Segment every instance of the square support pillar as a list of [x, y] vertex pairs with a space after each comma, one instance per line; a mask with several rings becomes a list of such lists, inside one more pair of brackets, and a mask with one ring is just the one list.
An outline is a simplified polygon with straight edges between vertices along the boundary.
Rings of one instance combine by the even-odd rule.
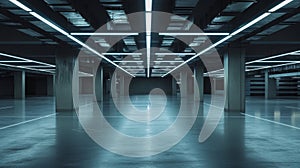
[[187, 97], [188, 93], [188, 77], [187, 72], [183, 71], [181, 72], [180, 73], [180, 87], [181, 97]]
[[194, 87], [194, 91], [195, 101], [198, 101], [203, 102], [204, 90], [204, 74], [203, 67], [202, 67], [199, 65], [198, 65], [194, 67], [194, 74], [195, 78], [194, 83], [195, 81]]
[[103, 72], [103, 68], [100, 64], [96, 71], [96, 76], [94, 78], [94, 90], [97, 101], [103, 101], [104, 92], [103, 87], [104, 89], [103, 85], [104, 87]]
[[232, 112], [244, 112], [245, 110], [245, 60], [244, 62], [245, 56], [245, 50], [242, 48], [237, 47], [235, 48], [228, 48], [227, 51], [224, 56], [224, 79], [225, 101], [225, 111]]
[[17, 71], [19, 72], [14, 72], [14, 98], [17, 99], [25, 99], [25, 71]]
[[276, 98], [276, 91], [277, 89], [276, 84], [276, 80], [275, 78], [271, 78], [269, 77], [269, 73], [266, 69], [265, 74], [265, 99], [269, 99]]
[[73, 111], [78, 108], [79, 94], [79, 78], [78, 74], [79, 70], [77, 57], [78, 51], [71, 50], [66, 48], [61, 48], [57, 51], [56, 56], [56, 72], [55, 87], [56, 95], [55, 93], [56, 101], [56, 110], [57, 112], [64, 111]]

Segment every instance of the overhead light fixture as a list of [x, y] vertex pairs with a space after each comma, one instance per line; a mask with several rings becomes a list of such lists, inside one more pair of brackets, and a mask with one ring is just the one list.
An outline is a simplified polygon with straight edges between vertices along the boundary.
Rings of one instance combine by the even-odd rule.
[[32, 10], [23, 4], [16, 0], [8, 0], [11, 2], [15, 4], [15, 5], [28, 12], [31, 12]]
[[164, 77], [170, 73], [181, 67], [186, 64], [190, 61], [203, 54], [207, 52], [215, 47], [220, 44], [224, 42], [233, 36], [229, 35], [224, 38], [220, 40], [216, 43], [215, 43], [207, 48], [203, 50], [197, 54], [185, 61], [173, 69], [162, 76], [163, 77]]
[[258, 22], [265, 18], [271, 14], [270, 12], [273, 12], [283, 7], [292, 1], [293, 0], [285, 0], [273, 8], [269, 10], [267, 11], [269, 12], [264, 13], [258, 17], [246, 24], [240, 28], [236, 30], [224, 38], [220, 40], [216, 43], [215, 43], [207, 48], [203, 50], [197, 54], [176, 67], [162, 76], [160, 77], [164, 77], [170, 73], [174, 71], [185, 64], [199, 56], [205, 53], [213, 48], [226, 41], [235, 35], [236, 35], [253, 25]]
[[175, 32], [171, 33], [173, 32], [167, 33], [168, 32], [164, 33], [159, 33], [159, 35], [172, 36], [225, 36], [230, 34], [228, 33], [216, 33], [218, 32], [214, 33], [213, 32], [211, 33], [196, 33], [180, 32]]
[[138, 55], [139, 56], [143, 54], [141, 53], [102, 53], [102, 55], [117, 55], [122, 56], [120, 55], [124, 56], [125, 54], [125, 56]]
[[285, 0], [283, 1], [274, 7], [269, 10], [269, 12], [274, 12], [278, 10], [288, 4], [294, 0]]
[[123, 60], [121, 61], [114, 61], [112, 62], [121, 63], [140, 63], [145, 61], [135, 61], [127, 60]]
[[253, 25], [263, 19], [271, 14], [272, 13], [266, 12], [268, 13], [265, 13], [261, 15], [255, 19], [245, 25], [240, 28], [236, 30], [232, 33], [230, 34], [233, 36], [239, 33]]
[[149, 79], [150, 75], [150, 71], [151, 49], [151, 35], [152, 19], [152, 0], [145, 0], [145, 16], [146, 32], [146, 47], [147, 63], [147, 76]]
[[177, 63], [184, 62], [183, 60], [181, 61], [153, 61], [156, 63], [174, 63], [179, 62]]
[[178, 56], [183, 56], [194, 55], [197, 53], [155, 53], [155, 55], [168, 55], [166, 56], [171, 55], [169, 56], [173, 55]]
[[0, 63], [26, 63], [30, 61], [28, 61], [0, 61]]
[[133, 77], [135, 76], [128, 72], [126, 70], [119, 66], [115, 63], [109, 59], [102, 55], [97, 51], [92, 48], [79, 40], [61, 28], [35, 12], [32, 12], [32, 10], [21, 3], [17, 1], [13, 0], [9, 0], [24, 10], [28, 12], [33, 16], [40, 20], [41, 21], [54, 29], [67, 37], [80, 45], [88, 50], [101, 58], [105, 59], [108, 62], [125, 72]]
[[152, 10], [152, 0], [145, 0], [145, 11], [147, 12], [151, 12]]
[[249, 64], [260, 62], [262, 62], [266, 60], [277, 58], [286, 56], [291, 55], [295, 54], [293, 53], [298, 53], [294, 51], [295, 52], [290, 52], [277, 55], [264, 58], [252, 61], [247, 62], [245, 63], [246, 65]]
[[[37, 61], [24, 58], [17, 56], [4, 53], [0, 53], [0, 57], [1, 56], [7, 57], [15, 59], [22, 60], [22, 62], [29, 62], [43, 65], [51, 67], [55, 67], [55, 65], [50, 64], [42, 62]], [[12, 63], [20, 63], [20, 61], [9, 61]], [[8, 61], [7, 63], [9, 63]]]
[[72, 35], [77, 36], [129, 36], [138, 35], [138, 33], [134, 33], [122, 32], [105, 32], [99, 33], [101, 32], [96, 33], [98, 32], [93, 33], [85, 32], [77, 32], [73, 33], [69, 33]]
[[67, 35], [65, 36], [69, 35], [68, 33], [53, 23], [49, 21], [40, 15], [35, 12], [29, 12], [29, 13], [38, 19], [45, 23], [49, 26], [56, 30], [64, 35]]

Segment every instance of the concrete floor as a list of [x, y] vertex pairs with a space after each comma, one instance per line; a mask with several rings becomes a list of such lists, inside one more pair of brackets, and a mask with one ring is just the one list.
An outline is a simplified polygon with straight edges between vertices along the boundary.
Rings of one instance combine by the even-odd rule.
[[[110, 152], [100, 147], [88, 136], [80, 125], [75, 113], [61, 113], [55, 114], [54, 98], [50, 97], [28, 98], [24, 101], [18, 100], [0, 100], [0, 167], [41, 167], [45, 168], [62, 167], [142, 167], [203, 167], [207, 168], [212, 167], [218, 168], [223, 167], [247, 167], [251, 168], [270, 167], [299, 167], [300, 163], [300, 101], [296, 99], [283, 99], [265, 100], [261, 98], [247, 98], [246, 105], [246, 114], [226, 114], [222, 119], [217, 128], [209, 139], [203, 143], [198, 143], [198, 136], [203, 124], [203, 117], [208, 109], [209, 97], [206, 95], [204, 104], [200, 108], [196, 122], [190, 132], [175, 146], [169, 150], [160, 154], [149, 157], [135, 158], [121, 156]], [[174, 97], [168, 97], [168, 103], [166, 109], [167, 120], [163, 118], [156, 123], [148, 125], [147, 130], [143, 127], [136, 128], [118, 114], [112, 101], [104, 101], [101, 106], [106, 114], [106, 117], [113, 127], [129, 135], [140, 136], [145, 136], [158, 133], [175, 120], [178, 110], [179, 99]], [[146, 108], [148, 103], [144, 95], [131, 98], [139, 108]], [[123, 144], [115, 140], [111, 143]]]

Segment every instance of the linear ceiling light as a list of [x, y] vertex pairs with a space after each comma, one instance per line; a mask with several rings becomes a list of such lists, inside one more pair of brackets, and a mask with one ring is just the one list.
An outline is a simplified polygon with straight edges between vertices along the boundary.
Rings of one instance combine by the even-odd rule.
[[147, 57], [147, 76], [149, 79], [150, 75], [150, 63], [151, 57], [150, 59], [151, 55], [151, 34], [152, 18], [152, 0], [145, 0], [145, 12], [146, 10], [145, 16], [146, 32], [146, 49], [147, 55], [146, 53]]
[[268, 11], [270, 12], [274, 12], [278, 10], [284, 6], [288, 4], [294, 0], [284, 0], [284, 1], [277, 5]]
[[155, 55], [177, 55], [175, 56], [179, 55], [177, 56], [182, 55], [180, 56], [185, 55], [194, 55], [197, 53], [155, 53]]
[[193, 33], [177, 32], [170, 33], [172, 32], [168, 33], [159, 33], [159, 35], [172, 36], [225, 36], [230, 34], [228, 33], [212, 33], [214, 32], [210, 33]]
[[56, 25], [46, 19], [40, 15], [35, 12], [29, 12], [29, 13], [46, 24], [56, 30], [64, 35], [68, 35], [68, 33]]
[[0, 61], [0, 63], [26, 63], [31, 61]]
[[31, 12], [32, 10], [23, 4], [16, 0], [8, 0], [11, 2], [22, 9], [28, 12]]
[[[55, 67], [55, 65], [50, 64], [42, 62], [32, 60], [24, 58], [18, 56], [10, 55], [11, 54], [0, 53], [0, 56], [8, 57], [10, 58], [22, 60], [22, 62], [29, 62], [43, 65], [51, 67]], [[11, 63], [15, 62], [16, 63], [20, 63], [20, 61], [11, 61]], [[7, 63], [9, 63], [8, 61]]]
[[186, 64], [190, 61], [199, 56], [205, 53], [213, 48], [226, 41], [235, 35], [236, 35], [253, 25], [258, 22], [265, 18], [271, 14], [270, 12], [273, 12], [283, 7], [293, 0], [285, 0], [273, 8], [269, 10], [253, 20], [241, 27], [234, 31], [230, 34], [224, 38], [220, 40], [216, 43], [215, 43], [207, 48], [203, 50], [197, 54], [176, 67], [162, 76], [163, 77], [164, 77], [170, 73], [174, 71], [185, 64]]
[[[46, 24], [64, 35], [70, 39], [77, 43], [91, 52], [100, 57], [104, 59], [108, 62], [125, 72], [130, 75], [134, 77], [135, 76], [128, 72], [126, 70], [119, 66], [115, 63], [109, 59], [102, 55], [97, 51], [92, 48], [79, 40], [65, 31], [64, 30], [53, 23], [47, 20], [47, 19], [40, 15], [35, 12], [32, 12], [32, 10], [21, 3], [17, 1], [12, 1], [14, 0], [10, 1], [24, 10], [30, 13], [30, 14]], [[24, 8], [25, 7], [27, 8]]]
[[286, 53], [277, 55], [264, 58], [252, 61], [247, 62], [246, 65], [249, 64], [260, 62], [264, 62], [266, 60], [277, 58], [286, 56], [290, 55], [294, 55], [293, 54], [298, 52], [290, 52]]
[[124, 33], [120, 32], [104, 32], [102, 33], [98, 32], [100, 33], [94, 32], [96, 33], [84, 32], [77, 32], [73, 33], [69, 33], [72, 35], [77, 36], [127, 36], [138, 35], [138, 33], [134, 33], [122, 32]]
[[145, 61], [135, 61], [127, 60], [123, 60], [121, 61], [114, 61], [112, 62], [121, 63], [140, 63]]
[[255, 19], [245, 25], [240, 28], [236, 30], [232, 33], [231, 34], [232, 36], [237, 34], [248, 28], [256, 23], [260, 21], [271, 14], [272, 13], [267, 13], [269, 12], [265, 13], [261, 15]]
[[125, 56], [132, 55], [142, 55], [142, 53], [102, 53], [102, 55], [120, 55], [118, 56], [125, 55]]
[[180, 60], [176, 61], [171, 60], [169, 61], [153, 61], [156, 63], [173, 63], [180, 62], [178, 63], [183, 62], [185, 61], [182, 60], [181, 62]]

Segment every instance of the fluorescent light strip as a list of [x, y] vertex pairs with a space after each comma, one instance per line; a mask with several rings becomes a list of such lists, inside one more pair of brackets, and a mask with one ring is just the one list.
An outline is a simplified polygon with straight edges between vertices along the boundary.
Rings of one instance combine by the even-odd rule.
[[153, 61], [156, 63], [175, 63], [180, 62], [178, 63], [183, 62], [185, 61]]
[[32, 60], [16, 56], [8, 54], [2, 53], [0, 53], [0, 56], [4, 56], [7, 57], [21, 60], [27, 62], [35, 63], [51, 67], [55, 67], [55, 65], [53, 65], [46, 63]]
[[148, 36], [147, 34], [146, 39], [146, 43], [147, 47], [146, 45], [147, 53], [147, 76], [149, 79], [150, 75], [150, 62], [151, 48], [151, 36]]
[[155, 55], [174, 55], [176, 56], [179, 55], [177, 56], [182, 55], [180, 56], [185, 55], [194, 55], [197, 53], [155, 53]]
[[253, 25], [263, 19], [271, 14], [272, 13], [265, 13], [261, 15], [255, 19], [243, 26], [232, 33], [230, 34], [233, 36], [239, 33]]
[[210, 33], [193, 33], [179, 32], [169, 33], [165, 32], [167, 33], [159, 33], [159, 35], [172, 36], [226, 36], [230, 34], [228, 33], [212, 33], [214, 32]]
[[218, 45], [222, 43], [232, 37], [230, 34], [229, 36], [227, 36], [216, 43], [203, 50], [197, 54], [185, 61], [170, 71], [162, 76], [163, 77], [164, 77], [170, 73], [181, 67], [186, 64], [190, 61], [203, 54], [212, 49]]
[[151, 12], [152, 10], [152, 0], [145, 0], [145, 11], [147, 12]]
[[283, 63], [294, 62], [298, 62], [296, 61], [259, 61], [259, 63]]
[[[104, 56], [102, 55], [98, 52], [87, 45], [74, 37], [56, 25], [35, 12], [31, 12], [32, 10], [28, 8], [24, 5], [20, 3], [17, 2], [19, 1], [12, 1], [14, 0], [10, 1], [12, 2], [23, 9], [24, 10], [30, 13], [30, 14], [46, 24], [56, 30], [69, 38], [83, 47], [87, 49], [91, 52], [104, 59], [113, 65], [122, 70], [130, 75], [134, 77], [135, 76], [125, 70], [121, 67], [116, 64]], [[25, 7], [27, 8], [24, 8]]]
[[116, 67], [120, 69], [133, 77], [136, 77], [121, 67], [119, 66], [115, 63], [109, 59], [107, 58], [103, 55], [98, 52], [89, 46], [82, 42], [76, 38], [70, 35], [67, 35], [67, 37], [81, 45], [83, 47], [87, 49], [91, 52], [102, 58]]
[[23, 4], [16, 0], [8, 0], [11, 2], [15, 4], [15, 5], [28, 12], [31, 12], [32, 10]]
[[262, 62], [266, 60], [277, 58], [286, 56], [290, 55], [294, 55], [293, 54], [298, 52], [288, 52], [290, 53], [286, 53], [278, 55], [268, 57], [256, 60], [245, 63], [247, 64], [245, 65], [255, 63]]
[[23, 64], [23, 67], [34, 68], [52, 68], [52, 66], [50, 67], [51, 66], [40, 65], [42, 66], [34, 65], [28, 65], [24, 66]]
[[52, 73], [51, 71], [47, 70], [40, 69], [30, 68], [22, 66], [18, 66], [14, 65], [4, 64], [0, 63], [0, 66], [11, 67], [12, 68], [25, 69], [35, 71], [45, 72]]
[[26, 63], [31, 61], [0, 61], [0, 63]]
[[151, 57], [150, 59], [151, 55], [151, 35], [152, 19], [152, 0], [145, 0], [145, 12], [146, 10], [145, 16], [146, 32], [146, 41], [147, 63], [147, 76], [149, 79], [150, 75], [150, 63]]
[[130, 55], [142, 55], [142, 53], [102, 53], [102, 55], [121, 55], [119, 56], [123, 55], [127, 56]]
[[72, 35], [77, 36], [127, 36], [138, 35], [138, 33], [134, 33], [122, 32], [124, 33], [120, 32], [104, 32], [100, 33], [99, 31], [99, 33], [95, 32], [96, 33], [84, 32], [86, 33], [82, 32], [77, 32], [73, 33], [69, 33]]
[[145, 61], [129, 61], [125, 60], [123, 61], [114, 61], [112, 62], [121, 63], [141, 63]]
[[[278, 5], [279, 6], [273, 8], [269, 10], [269, 12], [264, 13], [255, 19], [238, 29], [233, 32], [229, 35], [222, 39], [216, 43], [210, 46], [199, 53], [191, 58], [187, 60], [183, 63], [179, 65], [172, 70], [167, 73], [161, 77], [164, 77], [170, 73], [174, 71], [182, 66], [195, 58], [205, 53], [211, 49], [226, 41], [232, 37], [232, 36], [236, 35], [246, 29], [258, 22], [265, 18], [271, 14], [270, 12], [275, 11], [281, 8], [290, 2], [282, 2], [282, 3]], [[289, 1], [291, 0], [287, 0], [285, 1]]]
[[56, 25], [46, 19], [40, 15], [35, 12], [29, 12], [29, 13], [38, 19], [45, 23], [49, 26], [56, 30], [64, 35], [66, 35], [67, 37], [68, 33]]
[[270, 8], [269, 12], [274, 12], [278, 10], [284, 6], [288, 4], [294, 0], [286, 0], [282, 2], [271, 9]]

